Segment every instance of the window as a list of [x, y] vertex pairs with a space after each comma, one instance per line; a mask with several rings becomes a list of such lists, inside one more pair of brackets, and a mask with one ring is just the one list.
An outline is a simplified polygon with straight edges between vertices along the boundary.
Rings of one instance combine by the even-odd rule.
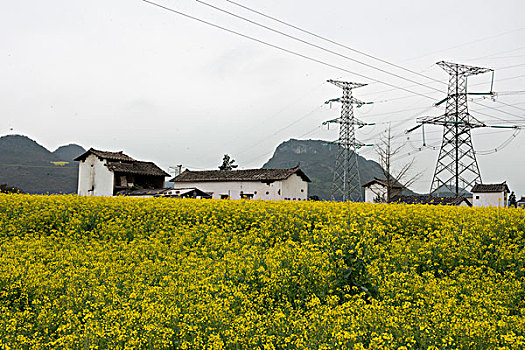
[[304, 191], [304, 189], [301, 189], [302, 194]]
[[476, 197], [476, 199], [479, 199], [480, 198], [478, 194]]
[[266, 195], [269, 195], [269, 191], [266, 191]]

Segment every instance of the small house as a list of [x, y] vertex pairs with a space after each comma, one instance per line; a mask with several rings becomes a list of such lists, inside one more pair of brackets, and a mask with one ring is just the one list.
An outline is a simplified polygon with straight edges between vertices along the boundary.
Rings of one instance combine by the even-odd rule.
[[165, 177], [170, 175], [151, 162], [139, 161], [121, 152], [112, 152], [96, 150], [92, 148], [74, 159], [79, 162], [78, 195], [89, 196], [112, 196], [123, 190], [148, 189], [158, 189], [164, 187]]
[[473, 207], [507, 207], [508, 203], [508, 195], [510, 192], [506, 182], [499, 184], [475, 184], [471, 190], [473, 194]]
[[215, 199], [251, 199], [274, 200], [298, 200], [300, 201], [308, 199], [308, 183], [311, 181], [305, 173], [298, 167], [283, 169], [258, 169], [193, 171], [187, 170], [169, 181], [174, 183], [174, 190], [189, 188], [197, 188], [209, 194]]
[[[383, 202], [387, 202], [387, 193], [388, 183], [386, 179], [381, 179], [375, 178], [361, 186], [365, 188], [365, 194], [364, 198], [366, 203]], [[403, 190], [405, 187], [394, 180], [392, 180], [390, 197], [401, 195]]]
[[523, 196], [522, 195], [521, 200], [520, 198], [517, 202], [517, 207], [521, 208], [525, 208], [525, 197]]

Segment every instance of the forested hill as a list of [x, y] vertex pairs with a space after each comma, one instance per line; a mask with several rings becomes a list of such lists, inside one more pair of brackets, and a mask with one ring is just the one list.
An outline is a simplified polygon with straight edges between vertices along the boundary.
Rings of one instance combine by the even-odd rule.
[[73, 158], [85, 151], [81, 146], [73, 144], [62, 146], [53, 152], [50, 151], [33, 140], [25, 136], [19, 135], [7, 135], [0, 138], [0, 184], [7, 184], [18, 188], [28, 193], [75, 193], [77, 188], [78, 168], [78, 163], [73, 161]]
[[[312, 182], [309, 186], [309, 196], [317, 196], [321, 199], [330, 199], [330, 191], [333, 178], [333, 170], [335, 166], [335, 160], [337, 156], [338, 145], [321, 140], [301, 140], [291, 139], [280, 144], [276, 149], [271, 159], [263, 165], [263, 168], [286, 168], [295, 166], [299, 163], [301, 168], [310, 178]], [[377, 162], [358, 156], [358, 161], [361, 180], [361, 184], [365, 183], [371, 180], [375, 177], [382, 178], [384, 177], [381, 166]]]

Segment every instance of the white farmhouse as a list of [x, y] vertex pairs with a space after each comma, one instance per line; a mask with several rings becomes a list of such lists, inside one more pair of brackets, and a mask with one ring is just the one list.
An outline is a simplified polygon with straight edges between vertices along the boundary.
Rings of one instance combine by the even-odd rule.
[[473, 194], [473, 203], [472, 203], [474, 207], [507, 207], [509, 189], [505, 181], [504, 183], [498, 184], [475, 184], [471, 190]]
[[[365, 202], [369, 203], [382, 202], [387, 202], [387, 180], [375, 178], [361, 186], [365, 188]], [[391, 186], [391, 197], [401, 195], [404, 188], [405, 187], [395, 181]]]
[[164, 187], [165, 176], [170, 176], [153, 163], [149, 162], [138, 161], [127, 155], [121, 152], [111, 152], [96, 150], [92, 148], [73, 160], [79, 161], [78, 195], [87, 196], [112, 196], [121, 191], [132, 189], [158, 189]]
[[236, 170], [186, 171], [169, 181], [174, 183], [174, 189], [192, 187], [197, 188], [209, 194], [215, 199], [251, 199], [274, 200], [298, 200], [300, 201], [308, 199], [308, 183], [311, 181], [303, 171], [298, 167], [283, 169], [258, 169]]

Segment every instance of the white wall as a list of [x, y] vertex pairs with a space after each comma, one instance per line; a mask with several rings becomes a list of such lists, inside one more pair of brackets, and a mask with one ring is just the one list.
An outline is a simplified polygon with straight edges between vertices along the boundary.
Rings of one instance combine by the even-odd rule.
[[503, 192], [499, 192], [497, 193], [473, 193], [473, 207], [507, 207], [507, 194]]
[[[241, 191], [246, 194], [254, 194], [253, 199], [272, 200], [280, 200], [286, 198], [295, 198], [299, 200], [307, 200], [307, 183], [303, 181], [295, 174], [288, 179], [283, 181], [275, 181], [269, 184], [266, 184], [259, 181], [226, 181], [220, 182], [216, 181], [204, 182], [174, 182], [174, 189], [189, 188], [194, 187], [206, 192], [212, 192], [212, 198], [216, 199], [220, 199], [222, 194], [227, 194], [232, 199], [241, 199]], [[294, 176], [304, 183], [299, 185], [297, 180]], [[299, 191], [303, 188], [303, 192]], [[285, 198], [285, 192], [287, 193]]]
[[87, 196], [113, 196], [114, 180], [114, 174], [105, 165], [107, 160], [100, 160], [97, 156], [90, 154], [85, 160], [79, 162], [78, 195]]
[[287, 179], [282, 182], [282, 198], [289, 200], [308, 200], [308, 183], [305, 181], [298, 175], [294, 173]]
[[386, 186], [376, 183], [374, 183], [369, 186], [365, 188], [365, 202], [370, 203], [374, 203], [376, 198], [378, 197], [378, 195], [384, 200], [386, 200]]

